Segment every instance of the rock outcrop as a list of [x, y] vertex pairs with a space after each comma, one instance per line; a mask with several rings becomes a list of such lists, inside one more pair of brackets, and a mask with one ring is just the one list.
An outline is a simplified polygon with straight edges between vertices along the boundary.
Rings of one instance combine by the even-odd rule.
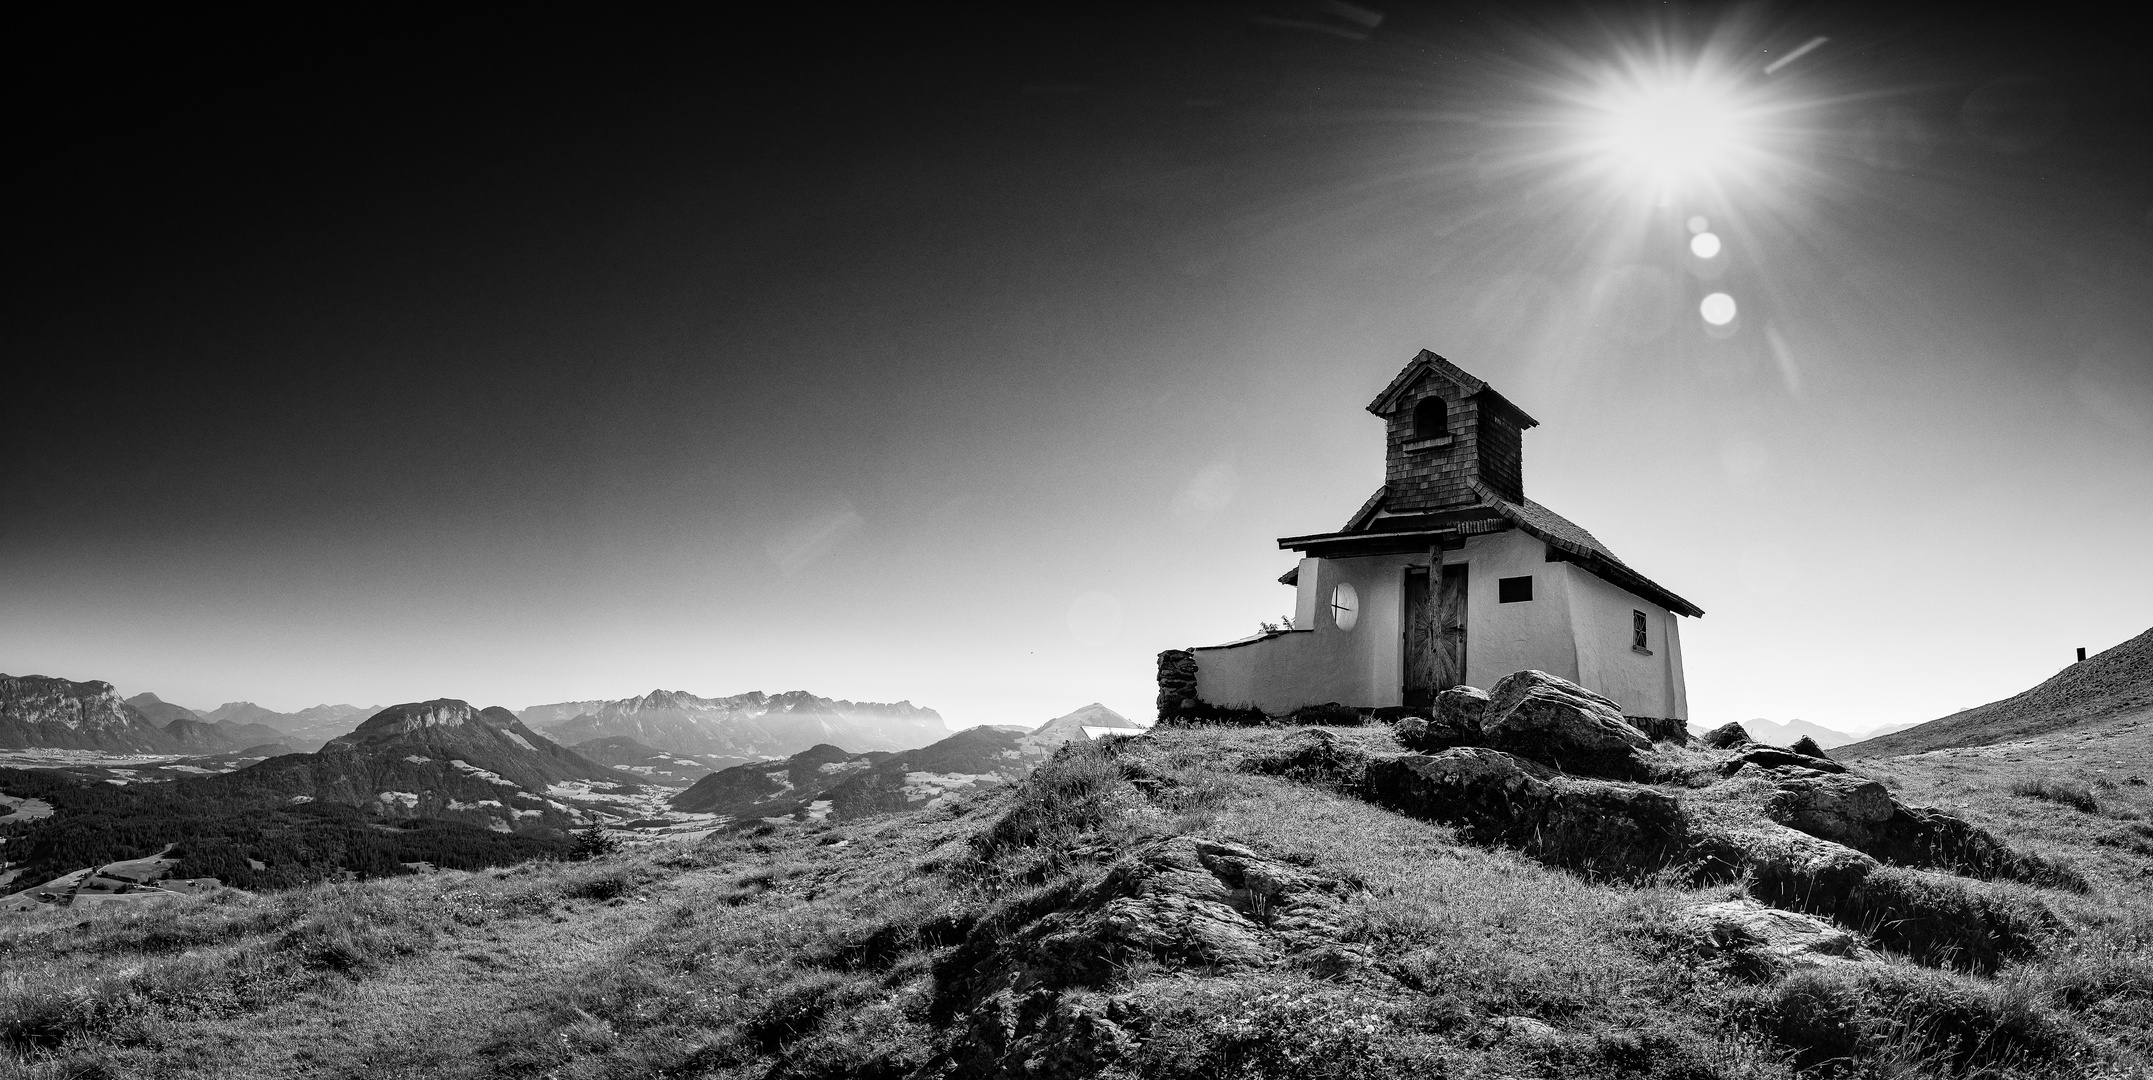
[[1689, 844], [1689, 830], [1676, 799], [1647, 786], [1570, 778], [1532, 761], [1487, 748], [1458, 748], [1432, 756], [1415, 755], [1374, 763], [1367, 767], [1366, 790], [1372, 800], [1411, 815], [1456, 826], [1472, 841], [1513, 846], [1549, 863], [1600, 876], [1633, 877], [1677, 862]]
[[1765, 800], [1764, 811], [1771, 820], [1808, 834], [1861, 850], [1870, 849], [1878, 838], [1878, 832], [1891, 820], [1899, 808], [1886, 789], [1876, 781], [1845, 774], [1830, 774], [1802, 768], [1789, 768], [1782, 773], [1772, 794]]
[[1533, 669], [1507, 675], [1490, 691], [1482, 725], [1487, 745], [1570, 773], [1625, 779], [1642, 779], [1646, 772], [1637, 755], [1651, 746], [1651, 739], [1626, 721], [1616, 703], [1564, 679]]
[[[2070, 883], [2068, 871], [2009, 849], [1983, 830], [1938, 810], [1902, 805], [1883, 786], [1823, 758], [1739, 742], [1718, 769], [1675, 770], [1685, 782], [1664, 787], [1606, 777], [1647, 774], [1641, 733], [1624, 731], [1612, 709], [1540, 673], [1520, 673], [1490, 695], [1487, 747], [1455, 747], [1432, 754], [1381, 755], [1304, 733], [1279, 752], [1250, 759], [1249, 771], [1318, 776], [1343, 784], [1357, 772], [1363, 797], [1411, 815], [1450, 825], [1471, 842], [1509, 847], [1543, 862], [1598, 877], [1633, 879], [1673, 871], [1697, 883], [1747, 881], [1752, 898], [1772, 907], [1836, 921], [1872, 933], [1886, 946], [1930, 962], [1986, 970], [2030, 948], [2055, 922], [2039, 903], [1969, 878]], [[1431, 722], [1409, 717], [1395, 731], [1407, 745], [1433, 741]], [[1812, 924], [1777, 921], [1780, 931]]]
[[1704, 746], [1713, 749], [1731, 749], [1752, 744], [1754, 740], [1739, 722], [1729, 722], [1704, 734], [1698, 741]]
[[1129, 1045], [1124, 1026], [1135, 1020], [1112, 999], [1081, 988], [1110, 984], [1116, 974], [1138, 963], [1215, 973], [1297, 967], [1338, 979], [1366, 972], [1370, 961], [1362, 949], [1342, 943], [1347, 885], [1229, 842], [1205, 837], [1180, 836], [1152, 842], [1120, 859], [1095, 884], [978, 922], [959, 947], [937, 964], [936, 1012], [968, 1017], [968, 1029], [950, 1052], [964, 1075], [1089, 1076]]
[[1720, 960], [1752, 978], [1768, 979], [1796, 968], [1879, 961], [1883, 958], [1865, 945], [1859, 935], [1824, 919], [1764, 905], [1745, 898], [1696, 906], [1682, 912], [1679, 919], [1693, 930], [1696, 941], [1707, 958]]
[[37, 675], [15, 676], [0, 674], [0, 748], [51, 748], [130, 753], [173, 753], [182, 749], [176, 741], [118, 695], [111, 684], [100, 681], [79, 682]]
[[1393, 734], [1404, 747], [1423, 753], [1436, 753], [1456, 747], [1486, 745], [1488, 737], [1482, 726], [1486, 715], [1489, 698], [1485, 691], [1462, 685], [1437, 694], [1429, 717], [1409, 716], [1397, 721]]

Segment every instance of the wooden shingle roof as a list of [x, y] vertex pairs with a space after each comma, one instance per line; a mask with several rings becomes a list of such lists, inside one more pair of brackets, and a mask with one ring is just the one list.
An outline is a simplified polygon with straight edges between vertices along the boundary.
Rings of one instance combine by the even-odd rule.
[[[1339, 543], [1353, 537], [1379, 538], [1393, 535], [1410, 546], [1410, 538], [1448, 534], [1465, 535], [1514, 526], [1548, 545], [1551, 557], [1576, 564], [1604, 580], [1683, 616], [1702, 617], [1704, 610], [1634, 570], [1585, 529], [1533, 500], [1511, 501], [1474, 479], [1468, 482], [1479, 499], [1471, 506], [1448, 508], [1439, 515], [1415, 515], [1390, 520], [1426, 525], [1392, 535], [1379, 527], [1386, 490], [1380, 487], [1337, 533], [1281, 538], [1280, 547], [1317, 553], [1314, 549], [1337, 548], [1343, 555], [1350, 547]], [[1474, 521], [1472, 511], [1492, 511], [1487, 521]]]

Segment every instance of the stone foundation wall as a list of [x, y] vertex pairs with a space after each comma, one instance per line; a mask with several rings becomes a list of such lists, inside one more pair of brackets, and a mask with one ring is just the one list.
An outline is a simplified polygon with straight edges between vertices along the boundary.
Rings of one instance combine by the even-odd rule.
[[1170, 649], [1158, 653], [1157, 683], [1159, 691], [1156, 702], [1158, 721], [1163, 723], [1182, 718], [1185, 713], [1191, 712], [1198, 706], [1196, 673], [1198, 668], [1193, 651]]

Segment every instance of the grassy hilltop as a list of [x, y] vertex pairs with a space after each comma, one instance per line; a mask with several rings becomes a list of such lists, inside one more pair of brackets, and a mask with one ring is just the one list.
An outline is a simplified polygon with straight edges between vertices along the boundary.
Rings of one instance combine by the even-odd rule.
[[[1896, 793], [1944, 782], [2012, 844], [2041, 841], [2048, 885], [1920, 872], [1933, 903], [1983, 913], [2000, 935], [1987, 952], [1876, 949], [1892, 928], [1857, 925], [1837, 949], [1783, 956], [1699, 917], [1753, 885], [1666, 866], [1646, 873], [1574, 872], [1368, 802], [1353, 783], [1352, 760], [1401, 753], [1385, 727], [1312, 734], [1297, 728], [1163, 730], [1141, 740], [1071, 744], [1025, 783], [966, 802], [850, 821], [763, 824], [605, 858], [186, 900], [135, 913], [31, 912], [0, 928], [0, 1076], [643, 1077], [1161, 1076], [1188, 1077], [1991, 1075], [2139, 1076], [2153, 1058], [2153, 904], [2141, 886], [2153, 855], [2049, 824], [2060, 813], [2127, 831], [2153, 814], [2144, 786], [2101, 788], [2092, 812], [2021, 792], [2023, 762], [1989, 783], [1965, 757], [1939, 782], [1920, 758], [1896, 759], [1886, 772]], [[1680, 776], [1711, 764], [1709, 751], [1661, 749], [1662, 790], [1693, 798]]]

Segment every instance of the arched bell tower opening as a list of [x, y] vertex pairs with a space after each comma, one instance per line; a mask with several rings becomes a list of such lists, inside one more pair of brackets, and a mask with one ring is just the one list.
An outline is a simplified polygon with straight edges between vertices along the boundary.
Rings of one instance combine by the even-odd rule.
[[1441, 396], [1431, 396], [1423, 399], [1414, 406], [1412, 417], [1413, 436], [1417, 439], [1435, 438], [1448, 434], [1448, 405]]

